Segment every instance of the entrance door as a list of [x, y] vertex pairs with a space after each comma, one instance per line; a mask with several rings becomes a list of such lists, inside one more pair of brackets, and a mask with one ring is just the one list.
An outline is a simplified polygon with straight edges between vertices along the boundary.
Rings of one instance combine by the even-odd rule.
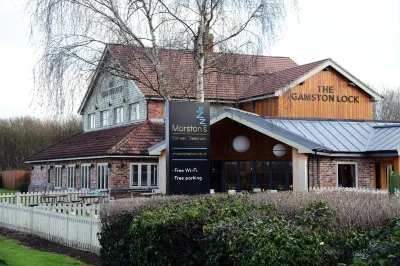
[[240, 171], [239, 175], [240, 177], [240, 191], [252, 191], [253, 183], [253, 163], [250, 161], [240, 161], [239, 163]]

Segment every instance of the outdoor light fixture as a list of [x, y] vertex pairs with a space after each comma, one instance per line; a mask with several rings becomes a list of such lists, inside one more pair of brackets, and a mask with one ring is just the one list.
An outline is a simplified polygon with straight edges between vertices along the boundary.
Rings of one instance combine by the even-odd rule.
[[285, 155], [286, 153], [286, 147], [282, 144], [276, 144], [273, 148], [273, 154], [278, 157], [281, 157]]
[[250, 141], [249, 140], [246, 136], [240, 135], [241, 136], [236, 136], [233, 141], [233, 149], [234, 147], [235, 151], [240, 152], [240, 153], [245, 152], [249, 149], [250, 145]]
[[109, 101], [109, 108], [112, 104], [111, 101], [110, 103]]
[[95, 110], [98, 110], [98, 106], [96, 104], [95, 106]]
[[121, 168], [124, 168], [125, 167], [125, 163], [123, 161], [121, 164]]
[[112, 164], [110, 163], [108, 163], [108, 167], [111, 168]]
[[94, 166], [94, 164], [91, 164], [90, 167], [93, 168]]
[[41, 170], [43, 170], [43, 166], [41, 164], [40, 168], [41, 166]]
[[322, 70], [326, 71], [329, 71], [329, 67], [327, 67]]
[[34, 166], [31, 166], [31, 170], [34, 170]]
[[126, 98], [123, 98], [123, 103], [126, 103]]
[[77, 170], [79, 168], [79, 164], [76, 164], [75, 167]]
[[303, 81], [298, 84], [300, 85], [304, 85], [306, 83]]
[[355, 87], [356, 86], [355, 83], [351, 82], [347, 83], [351, 86]]

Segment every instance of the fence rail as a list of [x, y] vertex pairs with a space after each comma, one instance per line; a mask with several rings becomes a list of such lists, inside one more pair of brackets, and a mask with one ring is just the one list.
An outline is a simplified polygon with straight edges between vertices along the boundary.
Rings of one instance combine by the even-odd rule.
[[7, 228], [25, 232], [39, 236], [53, 242], [56, 242], [71, 247], [96, 253], [99, 254], [100, 246], [97, 236], [98, 231], [99, 233], [99, 220], [96, 216], [92, 217], [77, 216], [63, 213], [59, 213], [48, 209], [36, 207], [33, 208], [14, 204], [0, 203], [0, 225]]
[[[65, 197], [63, 197], [66, 202], [79, 201], [79, 196], [85, 196], [89, 195], [93, 192], [89, 190], [80, 190], [74, 191], [68, 190], [64, 190], [60, 191], [59, 190], [55, 191], [47, 191], [46, 193], [42, 192], [38, 192], [16, 193], [12, 193], [0, 194], [0, 203], [21, 204], [27, 206], [31, 204], [38, 204], [42, 202], [42, 197], [49, 194], [54, 195], [68, 195]], [[108, 191], [101, 191], [99, 195], [108, 195]]]

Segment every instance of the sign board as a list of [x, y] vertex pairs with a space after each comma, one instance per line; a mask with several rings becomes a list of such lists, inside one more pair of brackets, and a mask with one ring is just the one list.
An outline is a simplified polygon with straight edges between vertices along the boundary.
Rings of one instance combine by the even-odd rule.
[[166, 111], [166, 137], [167, 159], [167, 194], [171, 195], [176, 194], [204, 194], [210, 192], [210, 104], [201, 102], [167, 102]]

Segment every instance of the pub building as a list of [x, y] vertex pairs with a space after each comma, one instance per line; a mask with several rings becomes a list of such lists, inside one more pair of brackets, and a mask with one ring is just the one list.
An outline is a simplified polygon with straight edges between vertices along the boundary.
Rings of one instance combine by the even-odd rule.
[[[349, 187], [379, 189], [387, 189], [390, 170], [399, 172], [400, 123], [395, 121], [372, 121], [372, 103], [381, 100], [381, 96], [334, 61], [327, 59], [299, 66], [288, 57], [263, 56], [211, 53], [207, 55], [214, 58], [205, 77], [205, 99], [210, 105], [210, 188], [216, 192], [237, 191], [259, 189], [306, 191], [313, 187]], [[31, 164], [31, 179], [29, 191], [37, 191], [45, 188], [60, 189], [89, 189], [108, 190], [111, 195], [118, 197], [128, 196], [133, 191], [157, 189], [167, 193], [167, 169], [165, 133], [165, 102], [152, 85], [158, 82], [150, 63], [138, 55], [142, 51], [138, 47], [111, 44], [106, 46], [98, 68], [79, 108], [79, 112], [83, 117], [83, 132], [65, 140], [27, 158], [26, 163]], [[194, 57], [187, 50], [160, 50], [162, 68], [173, 100], [194, 100], [196, 95]], [[108, 66], [112, 66], [143, 79], [139, 82], [115, 76], [104, 70]], [[230, 72], [240, 68], [247, 75], [234, 75]], [[202, 182], [195, 178], [184, 182]], [[147, 68], [137, 68], [147, 64]]]

